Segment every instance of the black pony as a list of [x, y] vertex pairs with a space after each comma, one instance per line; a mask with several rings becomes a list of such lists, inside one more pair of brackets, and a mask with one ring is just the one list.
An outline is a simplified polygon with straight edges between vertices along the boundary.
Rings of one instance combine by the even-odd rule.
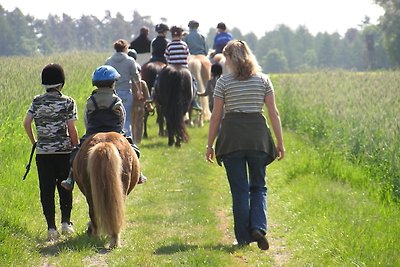
[[192, 79], [190, 71], [186, 68], [173, 65], [168, 65], [160, 71], [157, 84], [155, 88], [155, 100], [160, 105], [162, 113], [166, 120], [166, 124], [168, 135], [168, 145], [171, 146], [175, 144], [176, 147], [180, 147], [182, 142], [188, 142], [189, 137], [184, 120], [184, 116], [188, 110], [193, 97], [192, 92]]

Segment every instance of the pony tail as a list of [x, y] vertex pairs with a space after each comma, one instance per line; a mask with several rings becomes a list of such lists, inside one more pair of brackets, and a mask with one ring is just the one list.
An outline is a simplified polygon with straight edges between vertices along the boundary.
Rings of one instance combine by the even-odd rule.
[[122, 161], [117, 148], [112, 144], [104, 142], [105, 143], [99, 143], [92, 147], [88, 152], [88, 160], [87, 171], [89, 175], [95, 213], [95, 219], [100, 233], [108, 234], [112, 236], [120, 232], [123, 227], [125, 220], [125, 208], [124, 206], [125, 196], [122, 183], [120, 178], [122, 173]]

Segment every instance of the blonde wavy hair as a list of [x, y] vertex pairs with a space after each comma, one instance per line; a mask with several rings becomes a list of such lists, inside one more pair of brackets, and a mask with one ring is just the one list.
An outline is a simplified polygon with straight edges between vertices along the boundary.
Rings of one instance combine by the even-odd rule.
[[227, 44], [223, 50], [223, 56], [230, 58], [232, 64], [231, 64], [230, 68], [234, 76], [239, 80], [245, 80], [249, 78], [253, 75], [259, 72], [262, 70], [257, 60], [249, 47], [245, 41], [237, 40], [230, 40]]

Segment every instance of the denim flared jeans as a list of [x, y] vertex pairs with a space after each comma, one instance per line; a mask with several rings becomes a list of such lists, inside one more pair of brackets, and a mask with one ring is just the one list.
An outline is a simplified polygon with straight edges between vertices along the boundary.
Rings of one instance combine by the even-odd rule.
[[126, 112], [125, 111], [126, 115], [124, 127], [124, 131], [127, 137], [128, 136], [132, 136], [131, 116], [132, 107], [133, 103], [133, 95], [131, 90], [116, 90], [117, 94], [121, 99]]
[[232, 198], [232, 204], [234, 223], [234, 230], [236, 239], [239, 244], [249, 243], [254, 241], [250, 234], [253, 229], [258, 229], [266, 233], [267, 227], [267, 199], [266, 176], [266, 167], [267, 153], [259, 151], [238, 151], [221, 156], [226, 172], [230, 187]]

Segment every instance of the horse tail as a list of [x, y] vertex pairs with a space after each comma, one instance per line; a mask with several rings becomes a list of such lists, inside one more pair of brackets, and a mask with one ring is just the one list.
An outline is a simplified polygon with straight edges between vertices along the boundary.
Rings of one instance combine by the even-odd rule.
[[125, 213], [124, 206], [125, 196], [123, 192], [123, 187], [121, 179], [122, 171], [122, 160], [118, 150], [113, 144], [105, 142], [94, 145], [88, 152], [88, 161], [87, 170], [89, 175], [93, 201], [93, 208], [97, 226], [98, 226], [99, 232], [111, 235], [120, 233], [125, 221]]
[[158, 89], [159, 101], [167, 122], [168, 131], [180, 135], [185, 143], [190, 139], [184, 123], [184, 114], [188, 111], [192, 96], [192, 83], [190, 71], [185, 68], [176, 68], [170, 65], [169, 65], [160, 72], [160, 76]]

